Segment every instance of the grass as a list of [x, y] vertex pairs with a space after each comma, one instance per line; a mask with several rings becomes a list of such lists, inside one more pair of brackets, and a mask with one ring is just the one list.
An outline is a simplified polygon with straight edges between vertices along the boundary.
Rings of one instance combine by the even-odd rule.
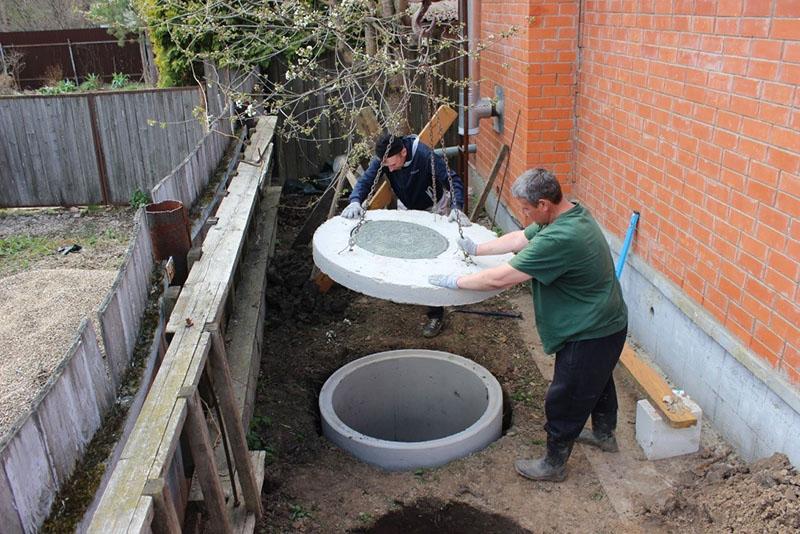
[[20, 235], [15, 235], [0, 239], [0, 273], [10, 272], [15, 272], [26, 269], [34, 262], [39, 259], [55, 252], [58, 247], [58, 241], [51, 237], [36, 237]]
[[7, 276], [30, 269], [46, 257], [55, 256], [60, 246], [76, 243], [85, 248], [79, 254], [91, 253], [91, 249], [102, 249], [111, 245], [126, 244], [129, 238], [128, 234], [114, 228], [104, 228], [100, 225], [92, 225], [79, 233], [67, 235], [56, 235], [50, 234], [42, 236], [12, 235], [0, 239], [0, 276]]

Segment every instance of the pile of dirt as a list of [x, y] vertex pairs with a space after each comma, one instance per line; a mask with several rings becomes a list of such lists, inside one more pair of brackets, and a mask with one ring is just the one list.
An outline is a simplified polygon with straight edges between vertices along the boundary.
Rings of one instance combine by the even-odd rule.
[[800, 531], [800, 476], [785, 455], [777, 453], [768, 458], [746, 465], [727, 446], [715, 451], [704, 451], [701, 455], [704, 461], [685, 473], [681, 485], [667, 492], [643, 509], [642, 514], [655, 525], [666, 526], [685, 532], [749, 532], [792, 533]]

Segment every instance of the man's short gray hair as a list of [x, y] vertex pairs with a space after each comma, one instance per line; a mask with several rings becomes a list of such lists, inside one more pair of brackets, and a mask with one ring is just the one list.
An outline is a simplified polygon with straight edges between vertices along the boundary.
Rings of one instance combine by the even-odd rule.
[[553, 173], [543, 168], [536, 168], [524, 172], [517, 178], [511, 188], [511, 192], [514, 197], [522, 199], [534, 204], [538, 203], [539, 200], [546, 199], [556, 204], [560, 202], [562, 198], [562, 193], [560, 185]]

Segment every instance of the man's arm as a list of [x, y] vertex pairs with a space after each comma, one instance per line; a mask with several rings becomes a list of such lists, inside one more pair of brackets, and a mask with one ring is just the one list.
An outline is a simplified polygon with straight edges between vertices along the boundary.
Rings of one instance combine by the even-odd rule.
[[380, 166], [380, 162], [377, 158], [373, 158], [370, 163], [367, 169], [358, 179], [349, 198], [350, 202], [363, 202], [367, 198], [378, 173]]
[[524, 231], [520, 230], [506, 234], [494, 240], [478, 244], [468, 237], [458, 240], [459, 246], [470, 255], [480, 256], [481, 255], [497, 255], [512, 252], [516, 253], [523, 249], [529, 242], [525, 236]]
[[530, 280], [531, 276], [514, 268], [509, 264], [505, 264], [499, 266], [487, 269], [480, 272], [458, 277], [455, 281], [456, 286], [460, 289], [479, 290], [483, 291], [505, 289]]
[[[443, 157], [434, 153], [435, 169], [437, 182], [445, 190], [450, 190], [450, 181], [448, 178], [447, 165], [446, 165]], [[463, 210], [464, 204], [464, 192], [463, 183], [459, 176], [454, 171], [450, 170], [450, 176], [452, 177], [453, 187], [454, 191], [450, 191], [455, 200], [456, 206], [459, 210]]]

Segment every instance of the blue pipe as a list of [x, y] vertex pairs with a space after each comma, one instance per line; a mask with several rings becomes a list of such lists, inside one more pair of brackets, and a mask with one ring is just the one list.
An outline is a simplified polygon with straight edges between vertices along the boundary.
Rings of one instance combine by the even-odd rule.
[[617, 278], [620, 278], [625, 262], [633, 237], [638, 221], [640, 215], [638, 211], [634, 211], [631, 217], [629, 225], [624, 242], [621, 249], [616, 270], [616, 274]]

